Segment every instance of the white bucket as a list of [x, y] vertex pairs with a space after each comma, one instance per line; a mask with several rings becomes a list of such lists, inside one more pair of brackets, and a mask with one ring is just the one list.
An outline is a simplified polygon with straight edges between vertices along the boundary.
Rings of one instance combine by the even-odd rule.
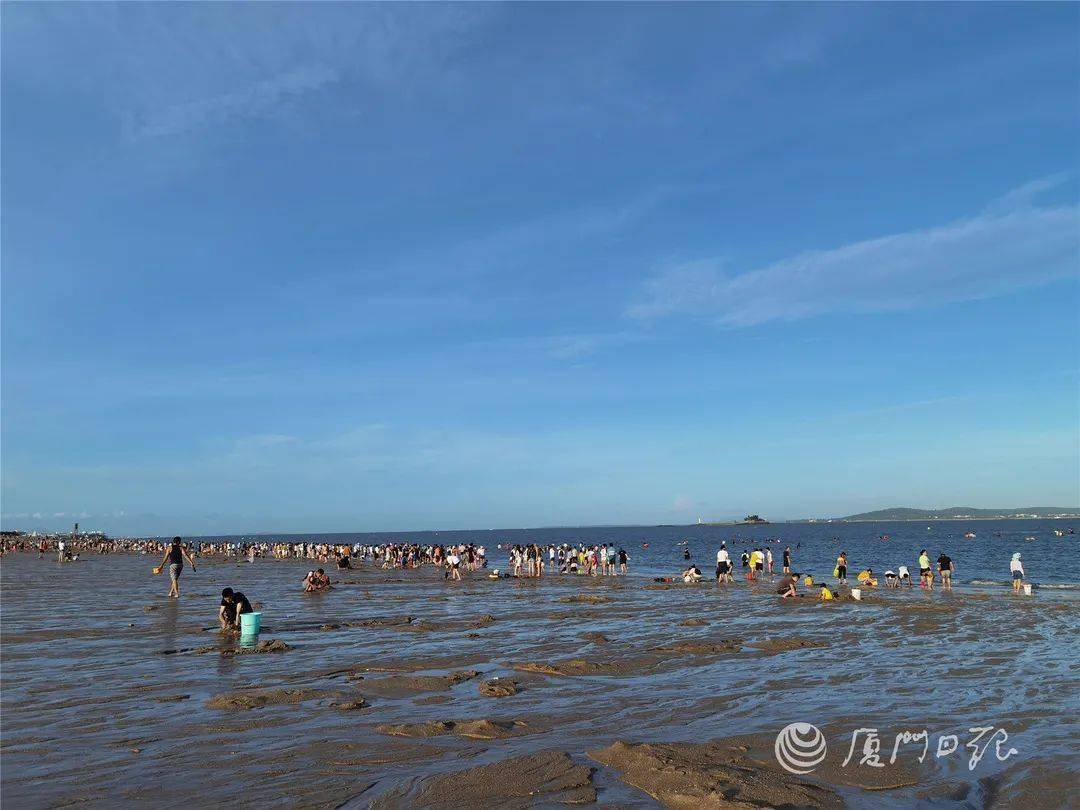
[[1023, 590], [1025, 595], [1030, 596], [1032, 595], [1032, 583], [1023, 583]]
[[851, 589], [851, 594], [852, 598], [858, 601], [861, 601], [861, 589], [856, 588]]

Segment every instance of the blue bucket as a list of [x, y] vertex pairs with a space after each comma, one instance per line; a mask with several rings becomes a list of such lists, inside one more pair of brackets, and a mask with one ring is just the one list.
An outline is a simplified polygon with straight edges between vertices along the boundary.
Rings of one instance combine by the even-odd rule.
[[241, 635], [246, 636], [259, 634], [261, 625], [261, 612], [253, 612], [240, 614], [240, 625]]

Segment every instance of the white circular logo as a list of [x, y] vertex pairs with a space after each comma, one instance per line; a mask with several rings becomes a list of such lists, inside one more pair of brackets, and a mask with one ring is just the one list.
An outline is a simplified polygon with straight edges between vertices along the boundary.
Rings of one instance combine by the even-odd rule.
[[780, 731], [776, 739], [774, 749], [776, 758], [780, 765], [791, 774], [808, 774], [825, 759], [827, 752], [826, 741], [821, 731], [815, 725], [800, 722], [790, 724]]

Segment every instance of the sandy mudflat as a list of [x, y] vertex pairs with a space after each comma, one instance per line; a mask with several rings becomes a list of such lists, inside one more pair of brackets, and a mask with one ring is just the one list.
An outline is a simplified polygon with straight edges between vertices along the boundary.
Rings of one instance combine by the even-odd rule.
[[[179, 602], [166, 600], [137, 557], [91, 558], [63, 570], [28, 555], [3, 562], [3, 800], [5, 808], [168, 803], [197, 804], [209, 796], [239, 806], [518, 807], [587, 803], [624, 807], [908, 807], [1063, 806], [1076, 779], [1075, 730], [1069, 696], [1079, 693], [1074, 641], [1079, 613], [1069, 596], [1022, 601], [1006, 593], [875, 592], [864, 602], [781, 602], [770, 585], [723, 587], [710, 583], [652, 589], [649, 579], [443, 582], [434, 572], [352, 571], [349, 584], [313, 598], [297, 591], [303, 565], [263, 560], [252, 566], [206, 560]], [[990, 723], [1007, 729], [1018, 755], [1001, 763], [991, 753], [971, 772], [963, 755], [919, 764], [903, 757], [885, 769], [843, 765], [853, 729], [878, 727], [886, 760], [896, 732], [916, 728], [943, 735]], [[261, 647], [245, 649], [214, 631], [217, 590], [238, 585], [263, 604]], [[794, 722], [814, 722], [828, 741], [828, 756], [811, 774], [794, 775], [779, 768], [772, 746], [779, 730]], [[52, 596], [77, 605], [78, 622], [45, 610], [30, 583], [46, 581]]]

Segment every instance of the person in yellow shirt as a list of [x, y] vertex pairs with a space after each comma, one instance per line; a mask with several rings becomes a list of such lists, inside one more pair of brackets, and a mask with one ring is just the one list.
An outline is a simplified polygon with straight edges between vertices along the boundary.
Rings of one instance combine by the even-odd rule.
[[934, 575], [931, 566], [931, 562], [926, 549], [921, 550], [918, 562], [920, 570], [921, 585], [929, 589], [933, 589], [934, 581]]
[[834, 596], [827, 584], [824, 583], [821, 585], [820, 598], [823, 601], [830, 601], [834, 600]]
[[749, 579], [754, 580], [758, 577], [756, 576], [763, 571], [764, 563], [764, 555], [759, 549], [755, 549], [751, 554], [750, 561], [750, 574]]
[[858, 574], [857, 579], [860, 584], [869, 587], [876, 587], [878, 583], [877, 579], [873, 575], [872, 569], [866, 569]]

